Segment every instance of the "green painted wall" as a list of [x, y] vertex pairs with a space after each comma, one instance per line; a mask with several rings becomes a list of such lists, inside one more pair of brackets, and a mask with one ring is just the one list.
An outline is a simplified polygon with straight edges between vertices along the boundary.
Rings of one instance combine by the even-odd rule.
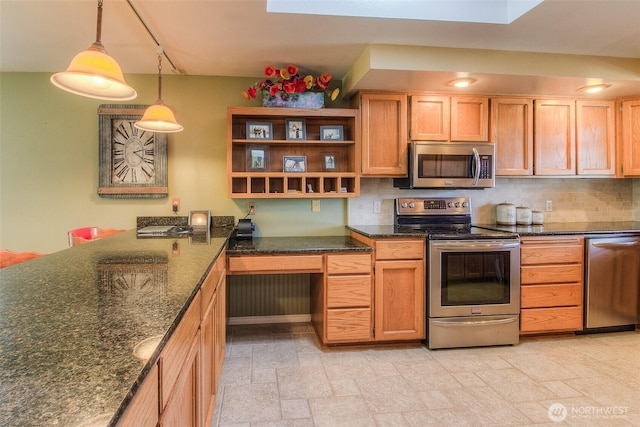
[[[211, 209], [214, 215], [244, 216], [247, 199], [230, 200], [226, 194], [226, 110], [230, 105], [248, 105], [240, 93], [255, 80], [242, 78], [164, 75], [163, 80], [163, 99], [174, 111], [178, 120], [186, 128], [183, 132], [169, 135], [168, 151], [169, 179], [169, 198], [151, 200], [139, 199], [105, 199], [98, 197], [96, 190], [98, 183], [98, 106], [106, 102], [72, 95], [53, 86], [47, 73], [0, 73], [0, 247], [16, 251], [31, 250], [46, 253], [67, 248], [67, 231], [76, 227], [95, 226], [131, 229], [135, 227], [136, 216], [171, 215], [171, 197], [181, 198], [181, 215], [186, 215], [190, 209]], [[341, 199], [321, 200], [321, 213], [312, 213], [310, 200], [277, 200], [257, 199], [254, 221], [257, 225], [256, 235], [269, 236], [313, 235], [343, 235], [347, 218], [347, 202]], [[138, 96], [131, 104], [150, 104], [155, 102], [157, 91], [157, 75], [126, 75], [127, 82], [137, 90]]]

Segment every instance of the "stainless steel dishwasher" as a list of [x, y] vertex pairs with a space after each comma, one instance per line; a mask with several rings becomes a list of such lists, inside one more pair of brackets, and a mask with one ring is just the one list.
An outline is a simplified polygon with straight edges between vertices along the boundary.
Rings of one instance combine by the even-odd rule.
[[585, 305], [585, 331], [639, 324], [640, 320], [640, 236], [618, 236], [616, 237], [602, 237], [586, 238]]

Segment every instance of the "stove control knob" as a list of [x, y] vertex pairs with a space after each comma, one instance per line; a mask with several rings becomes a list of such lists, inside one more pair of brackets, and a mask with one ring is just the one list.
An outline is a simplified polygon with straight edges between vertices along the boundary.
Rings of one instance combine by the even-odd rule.
[[453, 207], [453, 202], [448, 202], [447, 205], [450, 209], [451, 208]]
[[463, 202], [462, 205], [463, 208], [465, 208], [469, 206], [469, 203], [467, 202]]
[[415, 207], [415, 203], [414, 202], [410, 202], [409, 205], [410, 208], [414, 208]]
[[458, 208], [460, 207], [460, 202], [455, 202], [455, 207]]
[[404, 201], [401, 205], [402, 208], [407, 208], [408, 204], [405, 202]]

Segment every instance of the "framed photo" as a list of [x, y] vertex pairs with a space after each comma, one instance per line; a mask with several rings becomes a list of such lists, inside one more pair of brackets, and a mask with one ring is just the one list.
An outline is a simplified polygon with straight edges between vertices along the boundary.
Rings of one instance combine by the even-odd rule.
[[343, 126], [339, 125], [334, 126], [320, 126], [320, 140], [327, 140], [340, 141], [344, 140], [343, 131]]
[[286, 126], [286, 140], [306, 140], [306, 126], [305, 119], [299, 118], [291, 119], [293, 118], [289, 118], [285, 120]]
[[246, 166], [247, 171], [266, 171], [268, 163], [268, 151], [267, 146], [263, 145], [247, 145], [246, 150], [247, 168]]
[[246, 135], [247, 139], [259, 139], [268, 140], [272, 139], [273, 132], [272, 128], [272, 124], [267, 122], [246, 122]]
[[322, 170], [325, 171], [334, 172], [338, 171], [338, 153], [321, 153], [322, 166]]
[[306, 172], [306, 156], [283, 156], [283, 172]]

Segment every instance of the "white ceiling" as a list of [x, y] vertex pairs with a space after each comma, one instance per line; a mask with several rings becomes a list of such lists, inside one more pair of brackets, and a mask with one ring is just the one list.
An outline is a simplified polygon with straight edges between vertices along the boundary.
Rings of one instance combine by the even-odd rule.
[[[174, 64], [183, 74], [215, 76], [261, 76], [265, 65], [283, 66], [291, 62], [312, 73], [330, 72], [338, 79], [349, 80], [348, 90], [371, 88], [442, 90], [442, 80], [461, 73], [481, 77], [472, 90], [493, 93], [556, 93], [561, 87], [574, 94], [576, 88], [589, 82], [603, 80], [615, 83], [606, 96], [623, 96], [640, 93], [640, 0], [546, 0], [510, 24], [493, 24], [277, 13], [266, 13], [267, 0], [130, 0], [140, 12]], [[93, 0], [0, 0], [0, 71], [53, 72], [64, 70], [73, 56], [95, 41], [97, 1]], [[157, 72], [156, 47], [126, 0], [104, 0], [102, 41], [107, 50], [120, 64], [125, 74], [137, 73], [152, 74]], [[457, 48], [443, 51], [441, 61], [451, 69], [429, 69], [429, 58], [419, 58], [419, 66], [378, 67], [373, 61], [363, 61], [368, 70], [356, 78], [353, 69], [369, 46], [392, 45], [409, 54], [399, 46]], [[493, 51], [529, 52], [532, 56], [502, 52], [491, 64], [481, 58], [490, 58]], [[556, 55], [542, 56], [538, 54], [578, 54], [563, 66]], [[538, 64], [549, 58], [552, 65], [543, 70]], [[384, 63], [393, 62], [393, 54], [387, 54]], [[164, 61], [164, 73], [170, 73], [170, 65]], [[479, 61], [468, 53], [477, 51]], [[455, 61], [449, 60], [451, 55], [459, 55]], [[420, 54], [432, 54], [428, 48]]]

